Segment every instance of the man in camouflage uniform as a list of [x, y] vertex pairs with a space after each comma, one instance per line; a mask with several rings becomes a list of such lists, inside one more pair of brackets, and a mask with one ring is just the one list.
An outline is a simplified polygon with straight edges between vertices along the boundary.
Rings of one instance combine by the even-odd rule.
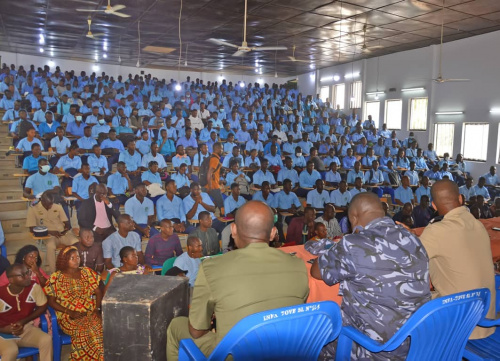
[[[414, 311], [431, 298], [429, 281], [428, 258], [426, 251], [417, 237], [401, 226], [397, 226], [391, 219], [387, 217], [377, 196], [370, 192], [358, 194], [354, 197], [349, 208], [348, 216], [353, 228], [353, 233], [344, 236], [337, 245], [325, 239], [312, 246], [305, 248], [320, 255], [311, 268], [311, 275], [329, 285], [340, 283], [340, 293], [343, 297], [341, 308], [344, 325], [350, 325], [374, 340], [383, 343], [390, 339], [395, 333], [408, 319]], [[408, 339], [402, 346], [391, 352], [372, 353], [354, 344], [351, 354], [351, 360], [405, 360], [409, 346]], [[321, 359], [333, 359], [336, 343], [334, 342], [324, 347], [321, 355]]]

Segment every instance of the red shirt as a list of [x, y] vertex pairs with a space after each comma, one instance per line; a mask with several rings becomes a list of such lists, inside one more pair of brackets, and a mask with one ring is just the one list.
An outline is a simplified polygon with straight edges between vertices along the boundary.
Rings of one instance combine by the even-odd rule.
[[45, 304], [47, 300], [40, 286], [32, 281], [31, 286], [25, 287], [18, 297], [12, 294], [8, 289], [8, 285], [0, 287], [0, 327], [4, 327], [26, 318], [35, 310], [36, 306], [41, 306]]

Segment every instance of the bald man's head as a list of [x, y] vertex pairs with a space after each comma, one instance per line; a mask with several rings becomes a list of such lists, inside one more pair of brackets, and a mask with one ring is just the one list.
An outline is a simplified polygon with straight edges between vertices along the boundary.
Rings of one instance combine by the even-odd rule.
[[382, 204], [380, 200], [376, 194], [371, 192], [364, 192], [358, 194], [352, 198], [352, 200], [349, 206], [348, 213], [349, 220], [351, 223], [353, 229], [359, 225], [364, 227], [369, 223], [375, 219], [380, 218], [385, 216], [385, 212], [383, 208]]
[[274, 215], [270, 207], [266, 203], [258, 201], [249, 201], [239, 208], [235, 218], [235, 222], [232, 224], [231, 229], [233, 237], [238, 248], [244, 248], [250, 243], [264, 242], [267, 243], [275, 236], [276, 230], [274, 227]]
[[438, 181], [434, 183], [431, 189], [432, 202], [435, 207], [440, 215], [446, 215], [450, 211], [456, 208], [461, 206], [459, 190], [457, 184], [449, 180], [444, 179]]

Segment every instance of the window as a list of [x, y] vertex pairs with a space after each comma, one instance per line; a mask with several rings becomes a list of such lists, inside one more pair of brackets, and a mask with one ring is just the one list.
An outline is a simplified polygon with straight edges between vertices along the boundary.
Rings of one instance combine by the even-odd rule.
[[[453, 154], [454, 131], [455, 125], [454, 123], [435, 123], [434, 142], [434, 149], [438, 156], [442, 157], [446, 153]], [[423, 151], [427, 149], [426, 147], [423, 147]]]
[[345, 84], [337, 84], [332, 86], [332, 96], [333, 100], [332, 107], [336, 109], [339, 105], [340, 109], [344, 109], [345, 105]]
[[328, 101], [329, 97], [329, 87], [327, 86], [325, 86], [320, 88], [320, 99], [324, 102]]
[[400, 130], [402, 122], [402, 100], [398, 99], [392, 100], [386, 100], [385, 122], [388, 129], [395, 129]]
[[423, 131], [427, 130], [427, 116], [428, 98], [427, 97], [423, 98], [414, 98], [410, 99], [409, 122], [409, 131]]
[[464, 159], [471, 160], [482, 161], [486, 161], [487, 157], [488, 136], [489, 128], [489, 124], [485, 123], [464, 123], [463, 135], [462, 140], [462, 152]]
[[351, 91], [350, 108], [353, 109], [357, 108], [361, 108], [362, 88], [362, 82], [360, 81], [356, 81], [351, 84]]
[[365, 103], [365, 109], [363, 115], [363, 119], [368, 119], [368, 116], [371, 115], [374, 122], [378, 129], [379, 125], [380, 105], [380, 101], [368, 101], [366, 102]]
[[500, 163], [500, 123], [499, 125], [498, 132], [498, 136], [497, 141], [498, 139], [497, 150], [497, 159], [498, 159], [497, 163]]

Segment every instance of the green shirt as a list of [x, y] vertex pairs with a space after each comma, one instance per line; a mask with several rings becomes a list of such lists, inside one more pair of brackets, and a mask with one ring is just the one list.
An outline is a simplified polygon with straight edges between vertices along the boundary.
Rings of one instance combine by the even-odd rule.
[[217, 320], [216, 345], [236, 323], [248, 315], [267, 310], [301, 304], [305, 302], [309, 293], [308, 278], [307, 270], [303, 260], [293, 257], [279, 250], [269, 247], [267, 243], [252, 243], [245, 248], [229, 252], [221, 256], [207, 259], [202, 262], [195, 284], [189, 316], [190, 324], [197, 330], [209, 330], [212, 314], [215, 313]]

